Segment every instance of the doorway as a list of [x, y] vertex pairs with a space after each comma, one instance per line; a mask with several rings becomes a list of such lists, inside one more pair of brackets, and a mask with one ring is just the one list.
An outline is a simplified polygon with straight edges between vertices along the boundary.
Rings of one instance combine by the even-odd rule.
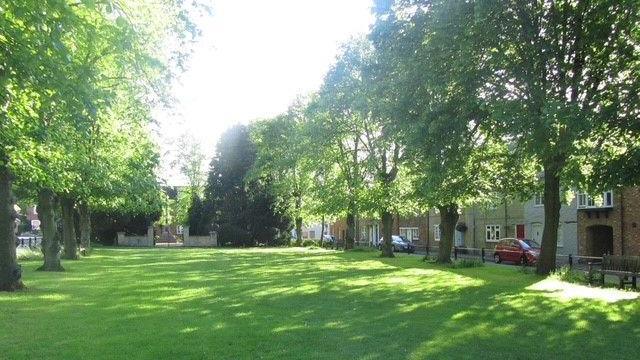
[[596, 225], [587, 227], [587, 239], [586, 248], [588, 256], [602, 257], [605, 254], [613, 254], [614, 247], [613, 246], [613, 229], [611, 226], [599, 225]]

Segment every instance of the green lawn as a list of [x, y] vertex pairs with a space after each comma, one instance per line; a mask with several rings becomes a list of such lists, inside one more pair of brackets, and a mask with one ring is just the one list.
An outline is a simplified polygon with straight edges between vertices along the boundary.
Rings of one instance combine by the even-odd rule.
[[[12, 294], [0, 293], [0, 359], [115, 359], [207, 358], [224, 359], [329, 359], [516, 358], [565, 359], [640, 358], [640, 300], [592, 300], [589, 292], [577, 298], [567, 297], [562, 291], [534, 290], [542, 279], [518, 272], [514, 267], [493, 266], [465, 269], [446, 269], [423, 263], [420, 257], [404, 255], [393, 259], [380, 260], [376, 253], [291, 249], [209, 250], [196, 249], [96, 249], [90, 258], [63, 264], [69, 270], [64, 273], [37, 273], [37, 262], [24, 262], [24, 277], [28, 290]], [[638, 294], [606, 290], [609, 294], [633, 297]]]

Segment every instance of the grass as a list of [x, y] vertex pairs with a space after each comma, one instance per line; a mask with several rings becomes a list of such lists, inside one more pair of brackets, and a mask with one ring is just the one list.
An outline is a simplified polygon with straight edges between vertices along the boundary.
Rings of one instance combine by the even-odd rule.
[[640, 302], [635, 293], [606, 289], [588, 289], [575, 285], [574, 296], [557, 280], [549, 286], [541, 278], [504, 266], [445, 268], [420, 261], [421, 257], [402, 254], [393, 259], [382, 259], [372, 252], [337, 252], [318, 249], [257, 249], [235, 250], [167, 249], [117, 249], [101, 248], [88, 258], [63, 264], [68, 271], [61, 273], [35, 273], [38, 261], [22, 262], [27, 291], [0, 294], [0, 359], [115, 359], [213, 358], [218, 359], [429, 359], [439, 358], [600, 359], [614, 356], [619, 359], [637, 359], [640, 348]]

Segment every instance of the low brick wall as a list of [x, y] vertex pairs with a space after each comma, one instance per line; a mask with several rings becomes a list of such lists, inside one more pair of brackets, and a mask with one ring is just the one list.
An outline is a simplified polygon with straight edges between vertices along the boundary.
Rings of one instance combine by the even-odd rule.
[[214, 236], [198, 236], [190, 235], [185, 237], [184, 242], [184, 247], [213, 247], [217, 246], [217, 238]]
[[146, 236], [144, 235], [127, 235], [123, 232], [117, 232], [117, 245], [120, 246], [143, 247], [154, 247], [154, 240], [153, 229], [154, 228], [150, 227]]

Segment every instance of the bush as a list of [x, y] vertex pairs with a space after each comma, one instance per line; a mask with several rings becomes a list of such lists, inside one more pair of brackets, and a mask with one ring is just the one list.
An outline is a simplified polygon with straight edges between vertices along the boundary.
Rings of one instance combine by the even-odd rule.
[[479, 259], [463, 259], [452, 262], [449, 266], [449, 267], [454, 268], [468, 268], [483, 267], [485, 264]]
[[588, 280], [587, 276], [584, 272], [580, 271], [573, 270], [568, 266], [564, 266], [555, 270], [550, 276], [550, 278], [560, 280], [565, 282], [581, 284], [588, 284]]
[[316, 246], [316, 242], [313, 240], [308, 239], [301, 242], [303, 247], [307, 247]]
[[522, 265], [524, 266], [519, 266], [517, 271], [524, 274], [531, 274], [535, 273], [534, 269], [536, 269], [532, 267], [526, 266]]
[[37, 249], [24, 249], [19, 251], [17, 255], [17, 259], [23, 261], [42, 260], [43, 258], [43, 254], [41, 250]]

